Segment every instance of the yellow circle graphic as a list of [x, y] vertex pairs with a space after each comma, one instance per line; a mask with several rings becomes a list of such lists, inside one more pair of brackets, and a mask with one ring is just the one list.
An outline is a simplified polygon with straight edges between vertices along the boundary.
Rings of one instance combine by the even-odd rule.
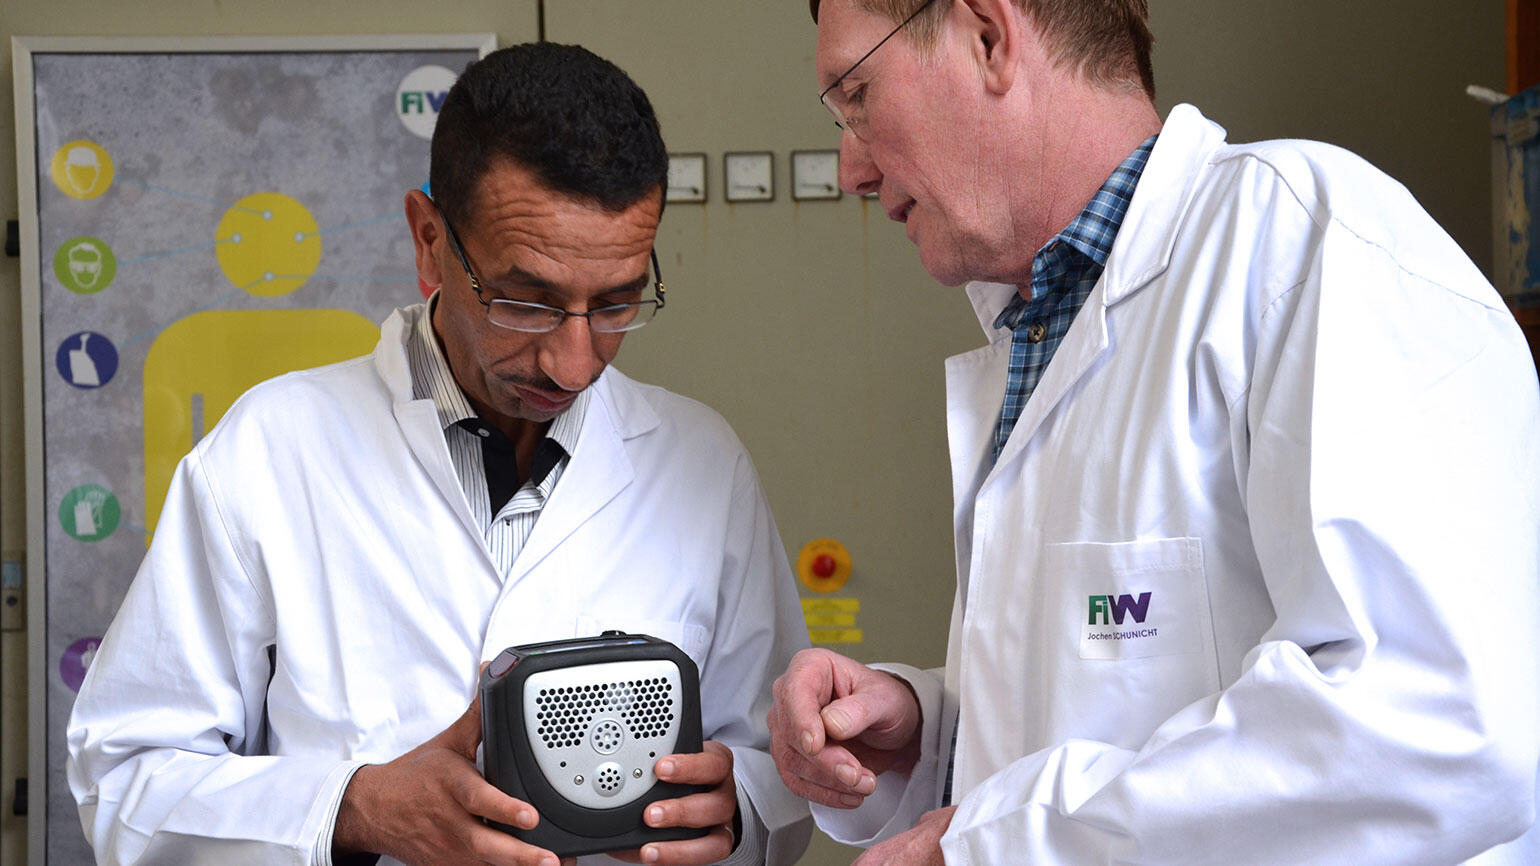
[[797, 560], [797, 571], [802, 584], [817, 592], [832, 592], [842, 587], [850, 577], [852, 568], [852, 559], [847, 549], [837, 539], [821, 538], [810, 541], [802, 548]]
[[114, 176], [114, 167], [111, 157], [102, 147], [91, 141], [80, 139], [65, 144], [56, 151], [52, 159], [50, 173], [57, 187], [67, 195], [77, 199], [90, 199], [99, 196], [110, 187]]
[[253, 295], [264, 297], [282, 296], [299, 288], [314, 274], [323, 252], [317, 223], [307, 209], [297, 200], [277, 192], [260, 192], [242, 198], [226, 212], [216, 228], [217, 258], [222, 271], [234, 285]]

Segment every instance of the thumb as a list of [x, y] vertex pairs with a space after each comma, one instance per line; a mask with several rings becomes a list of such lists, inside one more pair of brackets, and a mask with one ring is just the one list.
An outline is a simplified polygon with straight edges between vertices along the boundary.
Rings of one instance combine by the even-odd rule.
[[842, 741], [853, 739], [867, 730], [873, 723], [874, 709], [861, 693], [834, 700], [824, 707], [820, 713], [827, 735], [830, 739]]
[[443, 746], [450, 749], [463, 756], [469, 761], [474, 762], [477, 748], [482, 740], [481, 694], [478, 688], [467, 710], [447, 728], [435, 738]]

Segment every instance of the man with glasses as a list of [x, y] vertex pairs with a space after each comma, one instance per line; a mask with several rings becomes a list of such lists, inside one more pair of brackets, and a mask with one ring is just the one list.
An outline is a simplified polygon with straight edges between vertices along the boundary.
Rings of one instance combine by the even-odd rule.
[[[1155, 113], [1146, 0], [814, 0], [819, 95], [841, 129], [841, 186], [879, 199], [940, 283], [967, 286], [990, 345], [946, 362], [959, 580], [945, 671], [869, 667], [822, 649], [802, 652], [776, 684], [771, 747], [784, 779], [836, 839], [870, 847], [861, 864], [1540, 863], [1533, 818], [1540, 736], [1540, 596], [1540, 391], [1525, 341], [1494, 289], [1402, 187], [1346, 152], [1310, 141], [1233, 145], [1190, 105]], [[1501, 613], [1475, 599], [1504, 599]]]
[[632, 381], [609, 366], [627, 333], [648, 324], [667, 298], [654, 247], [666, 175], [667, 155], [647, 96], [617, 67], [576, 46], [541, 44], [509, 47], [469, 66], [445, 99], [432, 143], [431, 194], [413, 190], [404, 201], [420, 279], [437, 288], [427, 303], [396, 311], [372, 356], [279, 378], [247, 392], [180, 465], [148, 555], [81, 688], [69, 729], [69, 775], [87, 833], [101, 862], [557, 864], [557, 858], [483, 822], [531, 828], [541, 816], [486, 783], [475, 768], [479, 743], [478, 665], [511, 645], [624, 631], [669, 639], [698, 664], [705, 751], [656, 757], [656, 776], [704, 790], [649, 806], [649, 826], [708, 828], [701, 838], [648, 844], [626, 856], [646, 863], [794, 863], [811, 833], [805, 805], [782, 787], [766, 749], [770, 682], [808, 639], [786, 557], [750, 458], [722, 419], [699, 403]]

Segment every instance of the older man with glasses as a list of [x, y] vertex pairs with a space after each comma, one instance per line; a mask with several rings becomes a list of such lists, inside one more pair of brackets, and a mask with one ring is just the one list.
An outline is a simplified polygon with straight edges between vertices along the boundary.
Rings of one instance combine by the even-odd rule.
[[990, 344], [946, 361], [958, 585], [945, 670], [866, 666], [823, 649], [802, 652], [776, 684], [771, 747], [787, 785], [813, 802], [818, 824], [842, 841], [870, 847], [860, 864], [1025, 864], [1540, 863], [1540, 833], [1533, 830], [1540, 733], [1540, 391], [1524, 340], [1495, 290], [1403, 187], [1341, 149], [1304, 141], [1233, 145], [1189, 104], [1156, 114], [1146, 0], [813, 0], [820, 98], [841, 128], [841, 186], [879, 199], [938, 282], [966, 289]]
[[69, 780], [100, 862], [556, 864], [558, 858], [488, 824], [529, 829], [544, 817], [485, 782], [475, 768], [482, 729], [475, 695], [479, 664], [512, 645], [596, 635], [612, 628], [666, 639], [685, 651], [699, 668], [704, 752], [656, 756], [655, 776], [701, 791], [648, 806], [647, 825], [709, 831], [619, 854], [637, 862], [792, 864], [811, 835], [805, 805], [781, 786], [766, 747], [770, 681], [808, 640], [787, 559], [749, 456], [721, 418], [699, 403], [633, 381], [609, 366], [627, 333], [648, 324], [666, 298], [654, 245], [663, 203], [667, 156], [649, 100], [620, 69], [578, 47], [543, 44], [506, 48], [470, 65], [446, 98], [434, 133], [429, 194], [414, 189], [404, 201], [420, 279], [438, 289], [426, 303], [397, 310], [372, 356], [264, 382], [245, 395], [180, 464], [149, 552], [80, 692], [69, 730]]

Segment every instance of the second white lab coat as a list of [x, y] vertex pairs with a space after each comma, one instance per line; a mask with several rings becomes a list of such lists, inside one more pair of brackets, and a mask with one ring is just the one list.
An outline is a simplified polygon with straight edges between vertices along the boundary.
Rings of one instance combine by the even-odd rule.
[[896, 667], [915, 685], [924, 706], [923, 758], [908, 781], [892, 773], [855, 813], [814, 807], [821, 827], [859, 845], [902, 831], [939, 802], [955, 718], [955, 815], [942, 845], [948, 864], [1219, 864], [1540, 862], [1536, 834], [1477, 858], [1484, 849], [1524, 834], [1533, 820], [1540, 735], [1540, 403], [1533, 363], [1512, 317], [1479, 271], [1402, 187], [1346, 152], [1309, 142], [1233, 146], [1191, 106], [1178, 106], [1165, 123], [1100, 279], [1053, 358], [995, 465], [987, 457], [1005, 383], [1010, 334], [990, 328], [1015, 287], [977, 284], [968, 289], [991, 344], [947, 361], [947, 410], [954, 485], [958, 583], [945, 676]]
[[249, 391], [179, 465], [152, 546], [92, 664], [70, 720], [68, 778], [100, 862], [307, 864], [326, 860], [326, 833], [350, 771], [361, 763], [388, 761], [433, 737], [466, 711], [477, 682], [478, 666], [510, 645], [622, 630], [653, 635], [678, 644], [699, 667], [704, 735], [733, 747], [736, 783], [754, 806], [745, 828], [769, 830], [769, 862], [794, 862], [807, 839], [806, 807], [783, 788], [766, 751], [769, 684], [807, 639], [788, 562], [750, 459], [723, 420], [705, 406], [607, 370], [596, 383], [572, 458], [508, 574], [498, 574], [462, 492], [432, 400], [414, 400], [403, 345], [419, 305], [391, 317], [373, 356], [281, 377]]

